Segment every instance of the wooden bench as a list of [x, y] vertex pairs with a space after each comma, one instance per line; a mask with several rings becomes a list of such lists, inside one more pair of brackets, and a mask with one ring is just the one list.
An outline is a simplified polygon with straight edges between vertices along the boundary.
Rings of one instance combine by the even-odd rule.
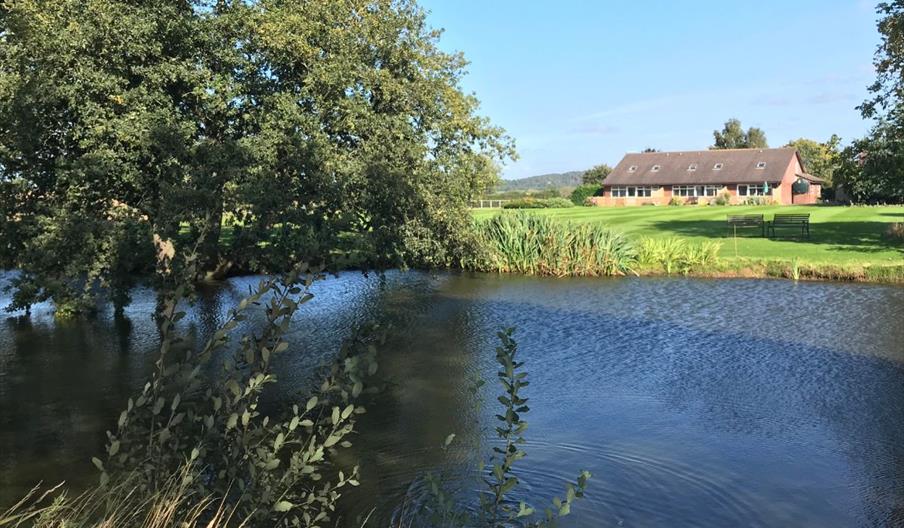
[[763, 215], [729, 215], [727, 218], [727, 223], [730, 233], [736, 232], [736, 228], [740, 228], [755, 227], [761, 229], [761, 236], [765, 236], [765, 224]]
[[799, 230], [801, 236], [806, 235], [807, 238], [810, 238], [809, 220], [810, 215], [808, 214], [775, 214], [772, 222], [768, 224], [768, 230], [772, 237], [776, 236], [775, 228], [790, 228]]

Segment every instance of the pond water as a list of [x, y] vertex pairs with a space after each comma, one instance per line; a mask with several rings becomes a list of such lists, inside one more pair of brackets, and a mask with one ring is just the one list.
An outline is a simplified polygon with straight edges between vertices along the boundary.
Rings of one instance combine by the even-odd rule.
[[[485, 449], [496, 405], [494, 350], [497, 330], [513, 325], [530, 381], [526, 459], [519, 463], [520, 497], [542, 507], [584, 468], [593, 472], [586, 498], [577, 504], [564, 526], [904, 526], [904, 288], [866, 285], [743, 280], [639, 279], [606, 280], [544, 279], [505, 276], [392, 272], [382, 278], [351, 273], [315, 284], [315, 301], [305, 306], [292, 333], [293, 347], [278, 363], [279, 397], [288, 398], [306, 384], [311, 367], [325, 361], [355, 326], [380, 315], [392, 320], [396, 331], [381, 356], [380, 375], [388, 386], [368, 404], [352, 454], [362, 466], [362, 486], [349, 496], [344, 515], [350, 520], [375, 508], [370, 526], [385, 526], [408, 496], [418, 495], [418, 476], [428, 469], [450, 468], [457, 475], [474, 466]], [[54, 482], [65, 479], [77, 485], [96, 479], [88, 460], [102, 449], [103, 431], [111, 427], [129, 395], [142, 385], [154, 357], [157, 332], [149, 316], [155, 303], [153, 292], [139, 289], [124, 319], [105, 311], [89, 322], [55, 323], [44, 306], [27, 318], [10, 316], [0, 321], [0, 505], [6, 505], [38, 481]], [[256, 278], [242, 278], [206, 288], [183, 326], [197, 337], [208, 335]], [[468, 387], [478, 376], [488, 381], [479, 407]], [[445, 454], [439, 447], [450, 432], [458, 437]]]

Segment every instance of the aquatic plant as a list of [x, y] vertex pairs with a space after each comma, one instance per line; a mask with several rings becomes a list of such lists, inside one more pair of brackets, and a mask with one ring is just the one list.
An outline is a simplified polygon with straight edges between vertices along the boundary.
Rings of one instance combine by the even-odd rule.
[[500, 214], [486, 221], [476, 223], [477, 255], [464, 263], [464, 267], [478, 271], [509, 272], [537, 275], [568, 276], [611, 276], [631, 273], [636, 259], [633, 247], [625, 236], [598, 224], [577, 224], [559, 221], [543, 216], [521, 212]]
[[696, 271], [702, 271], [716, 264], [722, 243], [716, 242], [689, 243], [686, 239], [671, 237], [669, 238], [649, 238], [641, 240], [638, 250], [638, 261], [644, 265], [658, 266], [669, 275], [676, 273], [686, 274]]
[[[517, 501], [510, 498], [520, 483], [514, 465], [528, 455], [521, 447], [525, 442], [524, 433], [528, 426], [522, 415], [529, 412], [528, 401], [520, 391], [529, 385], [523, 363], [517, 360], [518, 345], [512, 337], [514, 329], [510, 328], [498, 333], [500, 344], [496, 349], [496, 361], [499, 366], [497, 377], [503, 392], [498, 398], [503, 410], [494, 416], [498, 423], [495, 429], [499, 444], [492, 447], [493, 455], [479, 465], [482, 487], [478, 493], [479, 508], [473, 508], [459, 490], [451, 491], [448, 486], [450, 478], [440, 473], [427, 473], [424, 479], [429, 491], [427, 502], [414, 510], [407, 518], [397, 520], [399, 526], [440, 528], [447, 527], [482, 527], [491, 528], [514, 527], [551, 527], [558, 518], [569, 515], [576, 500], [582, 498], [591, 475], [589, 471], [581, 471], [575, 482], [566, 484], [564, 497], [553, 497], [550, 507], [544, 508], [541, 519], [536, 519], [536, 509], [523, 501]], [[447, 448], [456, 435], [450, 434], [444, 442], [443, 449]]]

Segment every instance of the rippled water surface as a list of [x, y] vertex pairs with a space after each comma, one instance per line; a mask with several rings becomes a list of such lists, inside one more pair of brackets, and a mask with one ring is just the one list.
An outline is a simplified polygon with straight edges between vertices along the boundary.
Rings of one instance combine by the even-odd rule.
[[[527, 458], [520, 463], [521, 497], [542, 506], [583, 468], [594, 473], [586, 498], [577, 504], [566, 526], [904, 526], [904, 288], [863, 285], [742, 280], [714, 281], [677, 279], [571, 280], [448, 274], [392, 273], [383, 278], [347, 274], [315, 285], [316, 299], [299, 314], [290, 351], [279, 363], [279, 398], [289, 398], [307, 383], [312, 366], [325, 362], [353, 327], [376, 316], [392, 319], [396, 331], [381, 356], [381, 376], [387, 387], [369, 403], [352, 455], [362, 466], [362, 485], [344, 506], [347, 520], [375, 509], [373, 518], [387, 522], [403, 503], [416, 508], [420, 473], [443, 468], [465, 476], [485, 450], [495, 404], [494, 361], [495, 332], [513, 325], [531, 381]], [[155, 304], [152, 291], [138, 291], [124, 319], [105, 311], [91, 322], [55, 323], [44, 307], [30, 316], [0, 319], [0, 506], [9, 502], [39, 480], [84, 483], [95, 479], [88, 460], [102, 448], [103, 431], [111, 427], [129, 394], [142, 385], [153, 359], [157, 332], [149, 316]], [[202, 338], [221, 322], [229, 308], [256, 279], [244, 278], [208, 288], [183, 324], [187, 332]], [[467, 387], [478, 377], [488, 380], [481, 408]], [[458, 436], [449, 453], [439, 450], [442, 440], [453, 431]]]

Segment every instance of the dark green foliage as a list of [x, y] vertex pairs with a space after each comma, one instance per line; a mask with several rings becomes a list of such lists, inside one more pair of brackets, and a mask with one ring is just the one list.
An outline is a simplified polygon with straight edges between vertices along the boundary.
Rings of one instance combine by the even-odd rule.
[[585, 184], [576, 188], [570, 195], [570, 200], [576, 205], [586, 205], [588, 198], [599, 195], [603, 188], [597, 184]]
[[[201, 272], [282, 271], [305, 258], [331, 265], [342, 260], [343, 237], [351, 233], [374, 265], [441, 265], [455, 260], [465, 249], [468, 201], [497, 182], [497, 162], [513, 155], [511, 140], [477, 113], [478, 100], [459, 89], [466, 61], [437, 47], [438, 33], [426, 25], [424, 12], [411, 0], [386, 2], [307, 0], [140, 2], [122, 0], [24, 0], [3, 4], [0, 28], [0, 265], [22, 269], [28, 278], [18, 287], [16, 308], [48, 298], [60, 305], [93, 305], [98, 284], [121, 289], [128, 282], [112, 275], [128, 268], [138, 272], [155, 267], [154, 259], [142, 262], [110, 260], [129, 254], [144, 256], [155, 250], [152, 239], [174, 247], [176, 260], [198, 247]], [[111, 229], [120, 233], [119, 239], [106, 240]], [[120, 230], [120, 221], [141, 224]], [[105, 247], [121, 247], [111, 258]], [[128, 221], [119, 219], [119, 208], [128, 213]]]
[[600, 164], [590, 169], [584, 173], [582, 180], [582, 184], [587, 185], [594, 185], [598, 187], [601, 186], [605, 178], [612, 172], [612, 168], [606, 164]]
[[855, 202], [878, 203], [904, 203], [904, 136], [899, 136], [896, 128], [885, 124], [878, 124], [872, 131], [870, 136], [855, 141], [841, 153], [842, 162], [836, 173], [836, 183], [842, 187], [845, 194]]
[[878, 3], [876, 10], [879, 17], [877, 27], [881, 40], [875, 55], [874, 64], [877, 75], [876, 81], [868, 88], [873, 95], [859, 107], [865, 119], [875, 118], [892, 123], [902, 123], [904, 104], [904, 47], [904, 1], [898, 0]]
[[872, 96], [859, 107], [864, 118], [875, 120], [875, 125], [867, 137], [855, 141], [843, 151], [838, 179], [846, 196], [858, 202], [904, 202], [904, 118], [904, 1], [881, 2], [876, 8], [880, 18], [877, 26], [881, 39], [874, 61], [877, 76], [876, 80], [869, 88]]
[[744, 131], [739, 120], [732, 118], [727, 121], [721, 131], [717, 130], [713, 132], [714, 142], [712, 149], [731, 149], [754, 148], [767, 148], [768, 145], [765, 134], [761, 129], [755, 127], [751, 127], [746, 131]]
[[[354, 430], [356, 416], [365, 410], [354, 403], [364, 389], [365, 378], [376, 371], [376, 345], [380, 339], [373, 329], [362, 332], [343, 347], [332, 366], [324, 372], [320, 386], [289, 409], [264, 411], [260, 401], [277, 379], [271, 361], [290, 347], [284, 337], [299, 306], [313, 298], [308, 289], [316, 276], [303, 267], [283, 280], [263, 279], [249, 296], [242, 300], [208, 342], [198, 350], [176, 332], [176, 324], [185, 313], [177, 311], [180, 292], [167, 300], [162, 309], [160, 354], [152, 378], [119, 416], [117, 431], [108, 433], [107, 460], [93, 460], [101, 473], [101, 485], [128, 477], [139, 492], [150, 495], [189, 462], [195, 469], [188, 490], [198, 497], [220, 497], [239, 518], [248, 519], [251, 526], [332, 526], [331, 514], [344, 486], [357, 484], [357, 467], [344, 470], [333, 465], [335, 450], [350, 446], [348, 436]], [[261, 308], [265, 319], [262, 328], [237, 340], [233, 357], [223, 359], [235, 329]]]

